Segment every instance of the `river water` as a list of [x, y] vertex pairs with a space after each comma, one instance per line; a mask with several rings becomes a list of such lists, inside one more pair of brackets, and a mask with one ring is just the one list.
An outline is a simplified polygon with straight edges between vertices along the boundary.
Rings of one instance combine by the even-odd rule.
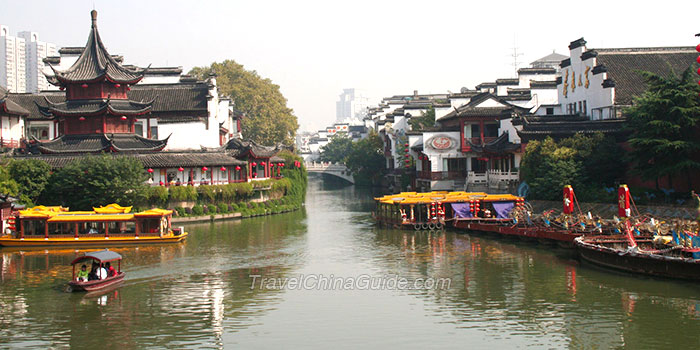
[[578, 262], [571, 250], [488, 236], [453, 232], [431, 233], [381, 229], [373, 226], [371, 194], [351, 187], [334, 187], [312, 179], [305, 210], [274, 216], [187, 226], [190, 236], [183, 244], [117, 248], [112, 249], [123, 255], [126, 280], [121, 287], [98, 296], [63, 292], [63, 285], [71, 274], [69, 263], [76, 255], [75, 250], [32, 251], [0, 250], [0, 348], [192, 348], [443, 348], [667, 348], [700, 349], [700, 284], [647, 278], [608, 272]]

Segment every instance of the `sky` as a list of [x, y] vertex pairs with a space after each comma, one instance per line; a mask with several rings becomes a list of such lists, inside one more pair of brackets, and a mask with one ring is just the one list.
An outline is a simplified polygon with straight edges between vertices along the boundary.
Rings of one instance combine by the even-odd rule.
[[186, 72], [193, 67], [227, 59], [232, 59], [278, 84], [299, 120], [300, 131], [320, 129], [335, 122], [335, 103], [343, 88], [359, 88], [376, 103], [383, 97], [397, 94], [458, 92], [461, 87], [472, 88], [482, 82], [515, 76], [513, 65], [513, 47], [517, 48], [519, 68], [554, 51], [567, 55], [569, 42], [584, 37], [588, 48], [674, 46], [696, 46], [700, 40], [693, 35], [700, 32], [700, 3], [695, 1], [642, 2], [638, 1], [442, 1], [385, 1], [381, 0], [311, 1], [205, 1], [152, 0], [86, 1], [16, 1], [0, 0], [0, 24], [9, 25], [12, 36], [20, 31], [38, 32], [40, 40], [56, 43], [60, 46], [82, 46], [86, 42], [90, 27], [90, 12], [94, 7], [98, 12], [98, 25], [102, 39], [110, 53], [124, 55], [125, 63], [143, 66], [182, 66]]

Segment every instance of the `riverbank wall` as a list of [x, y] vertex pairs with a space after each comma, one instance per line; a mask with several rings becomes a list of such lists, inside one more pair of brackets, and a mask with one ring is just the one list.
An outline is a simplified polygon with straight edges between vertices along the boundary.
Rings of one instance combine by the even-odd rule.
[[183, 224], [194, 223], [209, 222], [229, 220], [236, 219], [242, 219], [260, 216], [266, 216], [280, 214], [294, 211], [301, 209], [299, 208], [293, 209], [274, 212], [267, 212], [263, 214], [248, 215], [244, 215], [240, 212], [232, 213], [221, 214], [207, 215], [196, 216], [178, 217], [173, 217], [171, 220], [172, 224]]

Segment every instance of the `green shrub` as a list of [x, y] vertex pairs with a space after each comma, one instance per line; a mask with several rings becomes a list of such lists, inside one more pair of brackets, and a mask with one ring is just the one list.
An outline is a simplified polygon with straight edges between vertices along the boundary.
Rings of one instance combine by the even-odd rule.
[[227, 203], [219, 203], [218, 206], [218, 212], [223, 213], [228, 213], [229, 211], [229, 207]]
[[197, 189], [192, 186], [173, 186], [169, 188], [170, 196], [170, 201], [196, 201], [198, 196]]
[[216, 214], [218, 210], [217, 206], [213, 204], [211, 204], [206, 206], [206, 212], [209, 214]]
[[204, 214], [204, 208], [200, 205], [195, 205], [192, 209], [192, 211], [193, 215], [198, 216], [200, 216]]
[[167, 203], [168, 197], [168, 188], [161, 186], [155, 186], [147, 188], [147, 196], [148, 202], [152, 205], [159, 206], [163, 206]]
[[174, 208], [177, 215], [177, 216], [182, 217], [186, 215], [185, 210], [184, 208], [180, 207], [176, 207]]
[[216, 197], [216, 193], [215, 189], [213, 185], [202, 185], [197, 188], [198, 193], [200, 201], [207, 203], [211, 203], [215, 201]]

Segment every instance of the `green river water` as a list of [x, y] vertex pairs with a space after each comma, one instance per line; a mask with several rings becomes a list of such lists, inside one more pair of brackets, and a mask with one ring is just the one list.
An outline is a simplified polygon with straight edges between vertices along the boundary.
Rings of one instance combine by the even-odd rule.
[[[105, 349], [144, 348], [439, 348], [561, 348], [700, 349], [700, 284], [647, 278], [604, 271], [579, 262], [571, 250], [508, 239], [449, 231], [433, 233], [380, 229], [372, 224], [372, 194], [350, 187], [338, 187], [311, 180], [305, 209], [282, 215], [186, 226], [190, 237], [182, 244], [112, 248], [123, 255], [126, 281], [118, 288], [98, 296], [63, 292], [63, 286], [71, 274], [70, 262], [76, 255], [75, 250], [27, 251], [0, 249], [0, 348], [82, 348]], [[398, 280], [423, 281], [422, 288], [399, 288]], [[444, 282], [429, 288], [429, 280]]]

